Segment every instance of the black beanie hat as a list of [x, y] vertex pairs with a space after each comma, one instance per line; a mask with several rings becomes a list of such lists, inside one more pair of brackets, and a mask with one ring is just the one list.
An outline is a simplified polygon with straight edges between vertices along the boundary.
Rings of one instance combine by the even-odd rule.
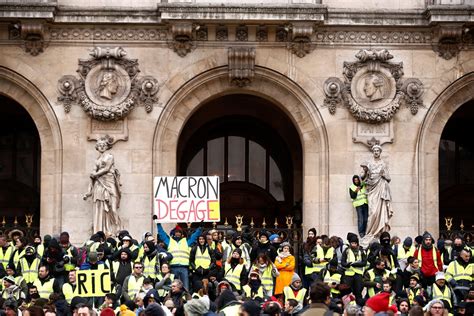
[[412, 246], [413, 242], [412, 238], [410, 237], [406, 237], [403, 243], [403, 247], [404, 246], [408, 248]]
[[350, 243], [354, 242], [359, 243], [359, 240], [356, 234], [350, 232], [349, 234], [348, 232], [347, 239], [349, 243]]
[[309, 232], [313, 232], [315, 237], [317, 236], [317, 232], [315, 228], [311, 228], [308, 230], [308, 234]]
[[423, 237], [420, 235], [415, 238], [415, 242], [418, 244], [421, 244], [423, 241]]

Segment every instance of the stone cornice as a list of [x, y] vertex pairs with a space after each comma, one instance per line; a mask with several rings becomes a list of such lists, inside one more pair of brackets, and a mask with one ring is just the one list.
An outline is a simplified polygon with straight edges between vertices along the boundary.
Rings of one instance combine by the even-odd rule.
[[56, 3], [32, 3], [16, 4], [8, 2], [10, 3], [0, 3], [0, 19], [42, 19], [53, 20], [57, 9]]
[[451, 6], [445, 5], [437, 5], [435, 6], [428, 6], [427, 10], [424, 13], [426, 19], [429, 24], [444, 23], [451, 22], [465, 23], [474, 22], [474, 17], [471, 15], [474, 11], [474, 6], [462, 5]]
[[234, 20], [245, 21], [313, 21], [324, 21], [324, 17], [327, 12], [327, 7], [323, 5], [306, 4], [304, 5], [217, 5], [174, 4], [160, 3], [157, 8], [162, 20], [189, 20], [212, 21], [230, 21]]

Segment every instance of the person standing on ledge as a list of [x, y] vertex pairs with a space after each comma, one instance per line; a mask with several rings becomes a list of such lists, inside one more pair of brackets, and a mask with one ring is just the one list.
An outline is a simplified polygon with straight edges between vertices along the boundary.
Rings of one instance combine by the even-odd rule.
[[358, 175], [354, 175], [352, 179], [352, 183], [349, 189], [349, 193], [352, 200], [353, 207], [356, 209], [358, 221], [358, 230], [360, 238], [364, 237], [366, 230], [367, 226], [368, 214], [368, 203], [366, 191], [366, 187], [365, 183], [361, 181], [360, 177]]

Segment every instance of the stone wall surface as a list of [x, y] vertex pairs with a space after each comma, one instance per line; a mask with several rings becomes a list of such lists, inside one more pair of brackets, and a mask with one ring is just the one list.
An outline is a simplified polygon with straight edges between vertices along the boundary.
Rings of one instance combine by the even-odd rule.
[[[41, 135], [54, 134], [60, 139], [41, 137], [43, 158], [41, 228], [43, 234], [68, 230], [76, 244], [90, 235], [92, 227], [92, 203], [81, 199], [88, 186], [88, 176], [97, 155], [94, 141], [87, 140], [92, 128], [100, 126], [75, 103], [67, 113], [59, 100], [58, 81], [63, 75], [77, 76], [78, 59], [87, 59], [93, 47], [122, 47], [130, 58], [139, 60], [140, 76], [151, 76], [157, 79], [159, 88], [153, 110], [148, 114], [143, 106], [138, 106], [127, 116], [128, 140], [115, 142], [112, 151], [123, 181], [120, 214], [124, 224], [135, 237], [152, 228], [152, 176], [176, 174], [176, 149], [180, 132], [189, 117], [205, 101], [222, 94], [243, 93], [257, 95], [272, 101], [286, 112], [294, 123], [303, 144], [303, 183], [304, 229], [315, 226], [320, 232], [345, 236], [348, 231], [356, 231], [356, 215], [351, 205], [348, 190], [352, 175], [360, 172], [360, 163], [371, 157], [367, 145], [353, 142], [356, 120], [344, 105], [338, 104], [332, 114], [325, 102], [324, 83], [330, 76], [343, 80], [344, 62], [355, 62], [360, 49], [388, 49], [393, 56], [392, 62], [403, 62], [403, 78], [419, 78], [424, 88], [423, 102], [414, 116], [408, 107], [402, 104], [392, 120], [393, 142], [383, 145], [383, 157], [389, 164], [395, 214], [392, 220], [392, 231], [399, 236], [412, 235], [428, 228], [436, 233], [438, 219], [437, 198], [427, 199], [425, 192], [437, 192], [437, 145], [443, 125], [456, 108], [464, 102], [467, 92], [461, 89], [458, 102], [452, 101], [452, 109], [444, 110], [442, 104], [432, 110], [438, 99], [451, 86], [474, 71], [474, 53], [469, 39], [464, 40], [464, 45], [453, 58], [445, 59], [433, 50], [440, 36], [436, 27], [425, 21], [408, 29], [391, 26], [379, 27], [310, 24], [312, 48], [299, 57], [291, 51], [292, 33], [282, 42], [277, 41], [278, 23], [270, 24], [267, 41], [257, 40], [257, 24], [250, 24], [247, 41], [239, 40], [235, 32], [239, 23], [229, 23], [227, 40], [218, 40], [218, 28], [215, 24], [207, 26], [206, 40], [195, 41], [199, 29], [193, 29], [191, 37], [196, 45], [182, 57], [173, 51], [175, 33], [170, 32], [169, 24], [77, 24], [45, 23], [43, 52], [33, 56], [24, 49], [27, 39], [11, 37], [12, 20], [2, 20], [0, 27], [0, 69], [6, 69], [23, 78], [39, 91], [45, 101], [41, 109], [49, 107], [52, 124], [33, 116]], [[230, 46], [255, 47], [255, 77], [248, 87], [239, 88], [228, 82], [228, 50]], [[343, 9], [344, 17], [351, 17], [351, 9], [365, 8], [391, 10], [425, 8], [426, 1], [390, 1], [389, 8], [386, 1], [328, 1], [321, 1], [326, 7]], [[58, 6], [105, 6], [105, 1], [72, 1], [58, 0]], [[157, 1], [114, 1], [115, 6], [156, 7]], [[434, 134], [422, 132], [430, 115], [444, 119], [432, 119]], [[26, 107], [40, 101], [26, 101], [12, 93], [13, 98]], [[0, 84], [0, 93], [9, 95], [10, 86], [20, 83]], [[291, 4], [320, 4], [316, 1], [291, 1]], [[421, 143], [434, 144], [435, 148], [420, 150]], [[294, 24], [287, 30], [296, 33], [297, 29]], [[26, 87], [26, 93], [33, 95], [32, 88]], [[167, 1], [171, 3], [183, 4], [183, 1]], [[470, 31], [463, 28], [459, 36]], [[216, 5], [221, 1], [205, 1]], [[423, 137], [432, 138], [428, 143]], [[54, 132], [54, 121], [58, 130]]]

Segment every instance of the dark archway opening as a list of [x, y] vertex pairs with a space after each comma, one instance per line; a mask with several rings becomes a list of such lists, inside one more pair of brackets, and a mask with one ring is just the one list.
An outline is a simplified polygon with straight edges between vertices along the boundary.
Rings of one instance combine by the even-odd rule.
[[230, 223], [234, 224], [236, 215], [241, 214], [247, 224], [252, 217], [257, 227], [265, 219], [269, 227], [273, 226], [276, 217], [282, 227], [287, 215], [294, 216], [294, 223], [301, 223], [301, 211], [296, 205], [302, 200], [302, 148], [299, 136], [293, 124], [286, 114], [274, 104], [255, 96], [239, 94], [220, 97], [200, 107], [187, 122], [180, 136], [178, 147], [178, 174], [199, 176], [204, 175], [219, 175], [221, 183], [221, 216], [222, 222], [227, 218]]
[[41, 149], [38, 131], [32, 118], [22, 106], [10, 98], [0, 95], [0, 228], [1, 233], [8, 234], [15, 230], [20, 230], [30, 238], [38, 231], [40, 216], [40, 165]]
[[474, 141], [472, 137], [474, 134], [474, 99], [458, 108], [448, 121], [442, 133], [439, 149], [439, 184], [440, 230], [446, 229], [445, 217], [453, 218], [453, 230], [460, 230], [461, 223], [466, 231], [473, 231], [474, 219]]

